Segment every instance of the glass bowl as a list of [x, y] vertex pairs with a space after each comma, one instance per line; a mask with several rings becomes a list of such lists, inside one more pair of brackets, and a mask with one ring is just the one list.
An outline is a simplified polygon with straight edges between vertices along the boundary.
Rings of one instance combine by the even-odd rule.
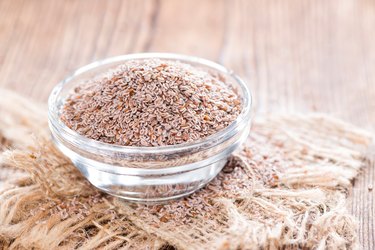
[[[182, 55], [162, 53], [141, 53], [114, 57], [92, 63], [79, 69], [56, 86], [50, 95], [48, 103], [49, 108], [48, 115], [49, 125], [52, 135], [53, 141], [63, 154], [67, 156], [86, 178], [95, 186], [106, 193], [132, 201], [145, 202], [160, 202], [185, 196], [192, 193], [205, 185], [219, 173], [226, 163], [228, 158], [245, 140], [249, 134], [251, 121], [251, 94], [245, 83], [231, 71], [220, 65], [204, 59]], [[65, 100], [75, 87], [84, 81], [94, 77], [129, 60], [140, 60], [149, 58], [157, 58], [182, 62], [205, 69], [225, 77], [227, 82], [232, 85], [242, 100], [243, 107], [240, 114], [234, 122], [224, 129], [203, 139], [197, 141], [170, 146], [150, 147], [144, 147], [122, 146], [104, 143], [87, 138], [68, 128], [60, 119], [60, 110]]]

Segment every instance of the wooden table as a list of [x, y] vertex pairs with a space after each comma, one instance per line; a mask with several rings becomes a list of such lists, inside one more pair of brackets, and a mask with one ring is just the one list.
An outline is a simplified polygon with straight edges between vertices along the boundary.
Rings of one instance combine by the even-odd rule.
[[[118, 0], [107, 1], [93, 0], [72, 1], [26, 0], [0, 0], [0, 86], [15, 90], [36, 100], [46, 101], [53, 86], [71, 71], [94, 60], [116, 55], [145, 51], [174, 52], [204, 57], [226, 65], [247, 80], [253, 92], [256, 112], [314, 111], [327, 112], [357, 125], [374, 131], [375, 117], [375, 1], [368, 0], [324, 1], [272, 1], [266, 0], [252, 1], [186, 0], [182, 1], [168, 0], [143, 1], [137, 0], [122, 1]], [[370, 192], [367, 187], [375, 182], [375, 172], [373, 168], [364, 171], [356, 181], [351, 197], [350, 209], [360, 221], [360, 240], [364, 249], [375, 249], [375, 203], [374, 191]]]

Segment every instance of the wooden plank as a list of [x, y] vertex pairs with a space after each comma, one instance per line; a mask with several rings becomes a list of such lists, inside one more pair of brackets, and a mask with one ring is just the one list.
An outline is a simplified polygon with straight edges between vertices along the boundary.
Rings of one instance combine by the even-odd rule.
[[[205, 57], [222, 63], [232, 69], [247, 80], [253, 92], [256, 112], [320, 111], [330, 113], [360, 126], [374, 131], [375, 111], [375, 2], [370, 0], [326, 1], [299, 1], [295, 0], [281, 1], [271, 0], [237, 1], [213, 0], [191, 1], [158, 0], [148, 1], [128, 0], [94, 1], [2, 0], [0, 4], [0, 86], [13, 89], [36, 100], [45, 101], [54, 85], [74, 69], [97, 59], [115, 55], [145, 51], [158, 51], [182, 53]], [[368, 168], [356, 181], [352, 192], [350, 209], [360, 222], [360, 240], [364, 249], [374, 249], [375, 191], [369, 192], [367, 186], [375, 182], [375, 168]]]

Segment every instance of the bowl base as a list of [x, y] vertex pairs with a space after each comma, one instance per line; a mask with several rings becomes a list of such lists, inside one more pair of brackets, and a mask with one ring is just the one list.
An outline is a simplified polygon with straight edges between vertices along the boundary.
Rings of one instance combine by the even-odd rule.
[[121, 199], [125, 202], [137, 203], [140, 204], [159, 205], [166, 204], [170, 202], [171, 201], [181, 199], [190, 195], [195, 192], [204, 187], [207, 183], [197, 187], [197, 188], [184, 193], [180, 193], [176, 195], [172, 196], [165, 197], [147, 198], [139, 198], [131, 196], [122, 195], [117, 193], [112, 193], [107, 190], [101, 189], [100, 190], [108, 194]]
[[226, 158], [200, 168], [194, 169], [184, 172], [179, 172], [174, 174], [166, 175], [137, 176], [123, 175], [115, 175], [110, 173], [99, 171], [95, 168], [88, 167], [77, 162], [74, 163], [82, 173], [91, 183], [93, 185], [104, 192], [131, 202], [144, 203], [161, 203], [181, 198], [191, 194], [208, 184], [220, 172], [227, 162]]

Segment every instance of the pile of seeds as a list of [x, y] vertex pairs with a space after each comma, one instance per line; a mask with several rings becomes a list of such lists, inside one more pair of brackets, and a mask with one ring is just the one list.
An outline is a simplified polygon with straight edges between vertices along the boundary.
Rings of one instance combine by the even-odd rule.
[[172, 145], [195, 141], [213, 134], [225, 128], [235, 120], [241, 111], [241, 101], [234, 90], [222, 77], [184, 63], [155, 59], [129, 61], [113, 70], [80, 85], [67, 99], [61, 110], [61, 119], [68, 127], [89, 138], [107, 143], [129, 146], [153, 146]]

